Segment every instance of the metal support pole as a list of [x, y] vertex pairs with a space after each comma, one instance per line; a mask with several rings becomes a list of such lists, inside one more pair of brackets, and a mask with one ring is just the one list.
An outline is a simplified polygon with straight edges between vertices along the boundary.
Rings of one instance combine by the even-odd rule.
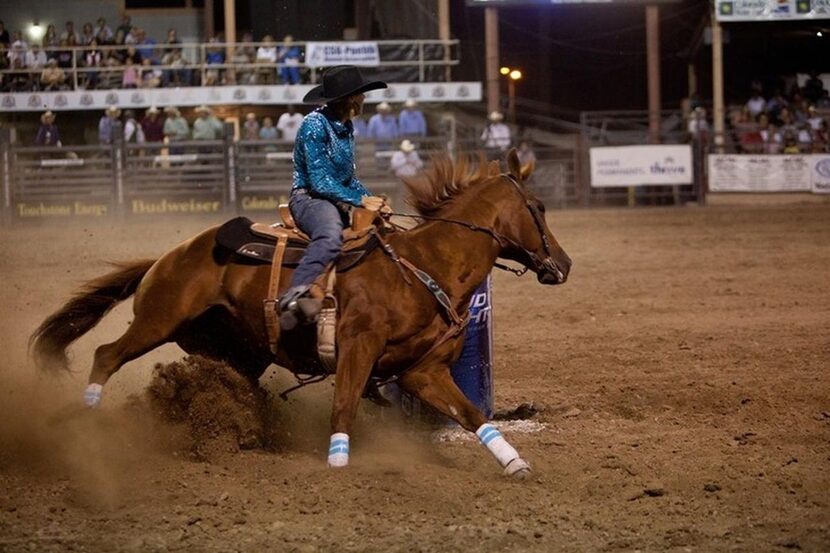
[[4, 226], [11, 224], [12, 220], [11, 199], [11, 192], [12, 188], [11, 177], [11, 129], [7, 128], [0, 128], [0, 163], [2, 163], [2, 185], [3, 195], [2, 222]]
[[114, 178], [114, 193], [115, 197], [116, 211], [122, 216], [125, 212], [124, 178], [125, 152], [125, 144], [123, 138], [123, 127], [120, 122], [115, 122], [112, 127], [112, 140], [111, 159]]
[[491, 7], [485, 8], [485, 47], [487, 94], [487, 106], [488, 112], [496, 111], [500, 109], [499, 73], [499, 47], [498, 24], [498, 13], [497, 8]]
[[[226, 63], [230, 63], [233, 58], [236, 40], [236, 21], [235, 0], [224, 0], [225, 28], [226, 56]], [[234, 77], [235, 75], [235, 71], [233, 71]], [[233, 80], [235, 83], [235, 78]]]
[[439, 39], [444, 41], [443, 48], [444, 72], [444, 82], [451, 82], [451, 68], [450, 63], [451, 57], [450, 46], [448, 43], [450, 39], [450, 9], [449, 0], [438, 0], [439, 32]]
[[725, 124], [724, 115], [724, 95], [722, 39], [722, 27], [717, 19], [716, 12], [711, 15], [712, 41], [712, 76], [713, 90], [712, 94], [713, 100], [713, 124], [715, 151], [723, 154]]
[[[646, 5], [646, 12], [647, 71], [648, 79], [648, 105], [649, 141], [652, 145], [660, 143], [661, 89], [660, 76], [660, 48], [659, 25], [659, 7], [655, 5]], [[628, 189], [628, 205], [633, 206], [636, 202], [633, 186]]]
[[224, 156], [224, 165], [226, 186], [223, 191], [223, 204], [226, 212], [237, 211], [236, 154], [234, 136], [234, 126], [227, 122], [224, 126], [223, 146]]

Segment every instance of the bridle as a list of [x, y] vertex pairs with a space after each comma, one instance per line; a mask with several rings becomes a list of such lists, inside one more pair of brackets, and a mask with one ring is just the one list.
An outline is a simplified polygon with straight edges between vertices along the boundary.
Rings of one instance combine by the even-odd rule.
[[[503, 173], [498, 176], [506, 178], [511, 182], [524, 201], [525, 205], [532, 217], [540, 236], [545, 254], [544, 258], [529, 250], [514, 240], [490, 228], [465, 221], [449, 218], [397, 212], [392, 212], [387, 215], [423, 220], [445, 222], [461, 226], [475, 232], [481, 232], [489, 235], [504, 249], [509, 246], [524, 253], [530, 261], [535, 272], [546, 271], [554, 273], [560, 280], [565, 277], [553, 261], [551, 254], [551, 245], [546, 232], [543, 215], [526, 193], [517, 179], [509, 173]], [[520, 276], [527, 272], [529, 268], [526, 266], [521, 269], [516, 269], [500, 263], [495, 263], [495, 267], [508, 271]]]

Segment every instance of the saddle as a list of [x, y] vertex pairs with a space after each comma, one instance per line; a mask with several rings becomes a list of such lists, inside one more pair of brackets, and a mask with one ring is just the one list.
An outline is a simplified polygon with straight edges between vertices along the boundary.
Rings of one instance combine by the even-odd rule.
[[[309, 237], [296, 227], [287, 205], [279, 205], [280, 223], [271, 225], [255, 223], [244, 217], [238, 217], [227, 222], [218, 229], [215, 240], [218, 246], [228, 249], [245, 258], [259, 264], [272, 264], [267, 296], [263, 301], [266, 327], [271, 351], [276, 355], [279, 335], [278, 302], [280, 275], [283, 267], [297, 267], [310, 241]], [[323, 301], [323, 308], [317, 321], [318, 355], [323, 366], [330, 374], [336, 371], [336, 355], [335, 334], [337, 305], [334, 293], [336, 273], [347, 271], [356, 266], [373, 250], [380, 244], [377, 233], [384, 225], [380, 214], [357, 207], [353, 212], [352, 227], [343, 230], [343, 250], [333, 266], [329, 267], [312, 289], [312, 293]]]

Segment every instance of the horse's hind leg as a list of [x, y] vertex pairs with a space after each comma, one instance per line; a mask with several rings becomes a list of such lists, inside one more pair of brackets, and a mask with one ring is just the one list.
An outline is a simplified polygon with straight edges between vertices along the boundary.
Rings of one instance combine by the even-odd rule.
[[486, 417], [474, 406], [453, 381], [448, 366], [436, 364], [426, 367], [419, 367], [402, 375], [399, 382], [404, 389], [416, 395], [419, 399], [457, 422], [467, 430], [476, 433], [482, 443], [494, 456], [504, 468], [505, 474], [512, 476], [523, 477], [530, 473], [530, 466], [504, 438], [494, 425], [488, 423]]
[[153, 309], [139, 312], [130, 326], [122, 336], [113, 342], [98, 347], [95, 352], [93, 366], [84, 396], [84, 400], [87, 406], [96, 407], [100, 404], [103, 386], [113, 374], [119, 370], [122, 365], [144, 354], [169, 341], [182, 319], [173, 317], [162, 309]]

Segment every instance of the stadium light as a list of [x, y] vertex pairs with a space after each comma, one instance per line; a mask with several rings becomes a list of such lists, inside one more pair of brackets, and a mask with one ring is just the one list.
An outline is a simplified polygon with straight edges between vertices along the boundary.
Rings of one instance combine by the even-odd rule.
[[513, 70], [509, 72], [509, 76], [513, 81], [518, 80], [522, 78], [522, 72], [519, 70]]
[[500, 74], [505, 76], [509, 74], [511, 70], [510, 69], [509, 67], [503, 66], [500, 69]]
[[823, 37], [823, 33], [820, 31], [819, 30], [816, 34], [817, 37]]
[[523, 77], [521, 70], [508, 68], [510, 67], [502, 66], [500, 70], [501, 75], [508, 77], [508, 120], [511, 122], [515, 122], [515, 83]]
[[28, 28], [28, 34], [31, 39], [36, 41], [40, 41], [43, 37], [45, 33], [44, 28], [36, 21]]

